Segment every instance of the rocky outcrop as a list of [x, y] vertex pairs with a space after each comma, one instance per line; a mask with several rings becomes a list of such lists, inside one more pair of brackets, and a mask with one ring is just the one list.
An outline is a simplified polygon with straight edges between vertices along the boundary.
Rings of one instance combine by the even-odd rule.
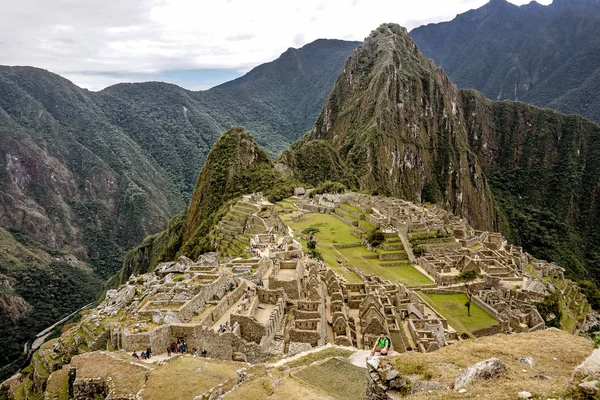
[[584, 360], [584, 362], [575, 368], [571, 381], [572, 389], [572, 393], [582, 398], [600, 398], [600, 349], [595, 349], [589, 357]]
[[7, 276], [0, 274], [0, 321], [12, 323], [13, 324], [19, 320], [21, 316], [31, 310], [31, 306], [21, 297], [16, 294], [11, 284], [10, 280]]
[[100, 313], [106, 314], [111, 316], [115, 316], [119, 311], [122, 308], [129, 304], [133, 299], [135, 295], [136, 291], [136, 287], [131, 285], [125, 285], [119, 292], [115, 289], [111, 289], [107, 291], [106, 296], [106, 302], [102, 308]]
[[16, 322], [26, 313], [31, 310], [31, 307], [22, 297], [14, 295], [0, 295], [0, 321], [7, 321], [14, 324]]
[[492, 358], [480, 362], [469, 367], [462, 371], [456, 379], [454, 386], [454, 389], [460, 389], [475, 380], [486, 380], [493, 379], [507, 371], [507, 367], [503, 360], [496, 358]]
[[399, 397], [422, 392], [439, 391], [447, 391], [450, 389], [439, 382], [428, 380], [428, 377], [423, 374], [413, 374], [402, 373], [395, 369], [388, 363], [381, 363], [381, 357], [369, 357], [367, 360], [367, 379], [366, 400], [381, 400], [396, 399]]

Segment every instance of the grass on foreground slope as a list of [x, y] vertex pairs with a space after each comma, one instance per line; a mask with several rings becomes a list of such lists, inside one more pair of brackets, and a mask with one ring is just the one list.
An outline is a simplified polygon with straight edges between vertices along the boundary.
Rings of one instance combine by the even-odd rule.
[[147, 384], [142, 393], [143, 400], [161, 400], [165, 399], [174, 400], [192, 399], [196, 396], [204, 394], [214, 387], [229, 380], [233, 385], [235, 382], [237, 370], [244, 367], [238, 363], [219, 361], [215, 361], [194, 357], [182, 357], [162, 367], [150, 372]]
[[465, 305], [468, 299], [466, 294], [426, 294], [419, 291], [419, 295], [445, 317], [450, 325], [457, 330], [460, 334], [464, 332], [472, 332], [481, 329], [488, 328], [499, 322], [488, 313], [473, 302], [471, 304], [471, 316], [468, 316], [467, 309]]
[[126, 397], [129, 395], [135, 395], [142, 387], [145, 381], [145, 375], [148, 369], [118, 359], [102, 353], [89, 353], [75, 357], [71, 360], [71, 365], [77, 367], [77, 378], [101, 378], [105, 379], [111, 377], [114, 384], [114, 390], [110, 392], [112, 397]]
[[[465, 388], [469, 391], [464, 395], [455, 391], [444, 391], [418, 394], [407, 396], [409, 400], [424, 399], [438, 400], [474, 398], [502, 400], [516, 398], [519, 391], [530, 391], [534, 398], [564, 398], [565, 384], [570, 378], [574, 368], [582, 362], [593, 350], [593, 343], [587, 339], [556, 330], [545, 330], [536, 332], [511, 335], [497, 335], [463, 341], [431, 353], [409, 353], [384, 360], [384, 364], [389, 362], [402, 373], [408, 367], [430, 377], [431, 381], [438, 381], [444, 385], [452, 386], [461, 369], [495, 356], [502, 359], [508, 367], [508, 371], [497, 379], [486, 381], [476, 381]], [[534, 368], [530, 369], [516, 362], [518, 358], [528, 356], [534, 358]], [[532, 377], [539, 374], [550, 377], [550, 380], [536, 379]]]
[[366, 373], [364, 368], [358, 367], [344, 361], [333, 358], [319, 364], [312, 365], [292, 374], [292, 376], [333, 396], [344, 399], [363, 399], [366, 391]]
[[369, 274], [375, 274], [383, 278], [406, 284], [410, 286], [431, 284], [432, 282], [410, 265], [382, 267], [380, 259], [364, 259], [363, 256], [377, 255], [377, 253], [369, 252], [364, 246], [346, 249], [334, 249], [333, 244], [341, 245], [358, 243], [362, 241], [351, 233], [352, 228], [340, 219], [328, 214], [309, 213], [304, 215], [299, 221], [293, 221], [289, 215], [282, 216], [283, 220], [292, 228], [296, 237], [305, 245], [299, 237], [302, 231], [309, 227], [316, 227], [321, 231], [314, 236], [317, 242], [317, 249], [321, 254], [328, 265], [351, 282], [360, 282], [359, 276], [349, 272], [336, 261], [343, 260], [349, 267], [356, 267]]

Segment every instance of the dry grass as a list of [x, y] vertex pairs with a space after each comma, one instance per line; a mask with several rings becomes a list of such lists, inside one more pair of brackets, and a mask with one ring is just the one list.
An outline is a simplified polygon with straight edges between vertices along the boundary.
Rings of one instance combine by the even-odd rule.
[[235, 383], [237, 370], [244, 367], [238, 363], [219, 361], [215, 361], [189, 356], [185, 356], [158, 368], [150, 373], [147, 384], [142, 393], [144, 400], [167, 400], [191, 399], [208, 391], [219, 384], [229, 382], [232, 387]]
[[[512, 335], [498, 335], [472, 340], [468, 340], [432, 353], [412, 353], [385, 360], [402, 370], [405, 365], [424, 365], [431, 376], [431, 380], [438, 381], [451, 387], [462, 368], [492, 357], [498, 357], [507, 364], [508, 371], [496, 380], [476, 382], [468, 386], [466, 395], [455, 392], [441, 392], [425, 393], [409, 396], [410, 399], [462, 399], [469, 398], [492, 399], [515, 399], [519, 391], [529, 391], [537, 398], [557, 398], [565, 393], [566, 385], [574, 368], [584, 360], [593, 350], [593, 343], [585, 338], [573, 336], [561, 331], [546, 330], [531, 333]], [[533, 357], [535, 365], [531, 370], [515, 361], [522, 356]], [[551, 380], [534, 379], [533, 375], [551, 376]]]
[[114, 391], [110, 393], [114, 397], [130, 395], [131, 394], [135, 395], [142, 387], [145, 381], [146, 369], [126, 361], [122, 361], [105, 354], [99, 353], [88, 353], [72, 358], [71, 365], [77, 367], [77, 378], [101, 378], [105, 379], [111, 377], [115, 386]]

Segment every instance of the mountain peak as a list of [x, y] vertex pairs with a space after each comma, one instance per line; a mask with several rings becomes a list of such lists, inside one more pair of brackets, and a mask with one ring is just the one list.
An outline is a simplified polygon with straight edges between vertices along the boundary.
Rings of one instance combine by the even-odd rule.
[[[449, 80], [447, 76], [419, 51], [406, 29], [396, 24], [383, 24], [371, 33], [362, 45], [358, 47], [350, 58], [328, 99], [309, 136], [295, 148], [297, 164], [303, 164], [302, 157], [313, 157], [314, 149], [308, 147], [308, 142], [326, 141], [337, 153], [336, 157], [331, 155], [330, 147], [320, 145], [322, 158], [331, 160], [331, 170], [340, 170], [334, 164], [342, 163], [363, 189], [416, 201], [428, 196], [430, 185], [440, 194], [433, 201], [442, 201], [456, 213], [467, 216], [479, 227], [490, 226], [493, 213], [490, 193], [486, 183], [476, 176], [480, 176], [478, 163], [462, 150], [466, 135], [458, 90]], [[441, 162], [450, 158], [447, 148], [453, 148], [451, 165], [472, 165], [473, 177], [464, 168], [457, 177], [450, 169], [440, 171]], [[438, 147], [434, 143], [445, 143]]]

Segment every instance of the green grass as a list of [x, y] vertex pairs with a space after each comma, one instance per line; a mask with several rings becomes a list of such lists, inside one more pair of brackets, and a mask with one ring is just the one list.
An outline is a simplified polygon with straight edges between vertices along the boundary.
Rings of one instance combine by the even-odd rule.
[[420, 291], [419, 295], [445, 317], [450, 325], [460, 333], [470, 333], [477, 330], [490, 327], [498, 322], [496, 319], [474, 303], [471, 303], [471, 316], [468, 316], [465, 304], [468, 298], [466, 294], [426, 294]]
[[350, 282], [355, 283], [362, 282], [356, 274], [348, 272], [345, 268], [337, 263], [337, 259], [341, 259], [341, 255], [337, 250], [333, 248], [332, 244], [348, 244], [355, 243], [359, 240], [351, 233], [351, 227], [342, 221], [332, 215], [311, 213], [306, 215], [298, 222], [285, 218], [285, 222], [292, 228], [297, 239], [305, 246], [307, 244], [299, 237], [303, 229], [314, 226], [321, 230], [314, 236], [318, 244], [317, 249], [322, 255], [325, 261], [330, 267], [343, 276]]
[[363, 215], [367, 215], [367, 214], [363, 212], [358, 208], [350, 205], [351, 204], [345, 203], [342, 206], [343, 209], [359, 214]]
[[331, 359], [319, 365], [312, 365], [294, 374], [294, 376], [312, 386], [320, 389], [332, 395], [340, 398], [352, 400], [357, 399], [364, 399], [366, 388], [366, 377], [364, 369], [337, 359]]
[[[384, 267], [378, 264], [382, 262], [378, 259], [364, 259], [363, 256], [378, 255], [369, 251], [363, 246], [345, 249], [334, 249], [332, 244], [351, 244], [360, 241], [351, 233], [352, 227], [334, 216], [327, 214], [310, 213], [304, 215], [301, 221], [295, 222], [288, 218], [284, 220], [294, 231], [295, 235], [302, 244], [307, 244], [299, 236], [303, 229], [313, 226], [319, 228], [320, 232], [315, 235], [317, 243], [317, 250], [321, 252], [325, 262], [333, 269], [351, 282], [362, 282], [356, 274], [349, 272], [336, 261], [341, 259], [350, 267], [358, 268], [365, 273], [378, 275], [383, 278], [413, 286], [426, 285], [434, 283], [410, 265], [402, 266]], [[389, 251], [394, 254], [403, 251]]]

